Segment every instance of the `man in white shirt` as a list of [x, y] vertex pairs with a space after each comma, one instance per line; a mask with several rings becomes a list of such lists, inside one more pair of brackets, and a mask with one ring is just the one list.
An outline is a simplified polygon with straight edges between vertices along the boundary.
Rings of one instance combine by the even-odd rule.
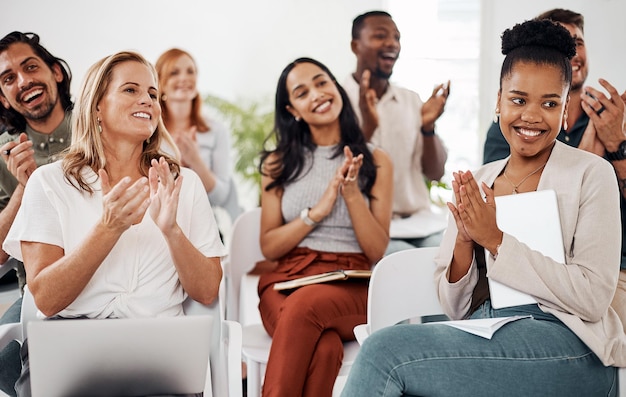
[[[449, 83], [437, 85], [427, 102], [422, 102], [417, 93], [391, 84], [389, 80], [400, 51], [400, 34], [391, 16], [383, 11], [370, 11], [355, 18], [353, 22], [351, 48], [357, 59], [357, 69], [343, 84], [358, 117], [366, 139], [388, 152], [394, 163], [394, 195], [391, 239], [386, 254], [409, 248], [438, 245], [446, 222], [433, 220], [429, 193], [426, 182], [438, 180], [444, 175], [447, 151], [435, 131], [435, 122], [442, 115], [449, 92]], [[394, 236], [394, 223], [412, 216], [416, 217], [413, 233], [409, 232], [399, 236]], [[433, 222], [442, 226], [433, 226]]]

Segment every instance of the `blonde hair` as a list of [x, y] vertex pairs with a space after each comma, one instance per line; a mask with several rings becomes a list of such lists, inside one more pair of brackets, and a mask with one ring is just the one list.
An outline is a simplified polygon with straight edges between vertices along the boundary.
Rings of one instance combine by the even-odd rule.
[[[95, 172], [106, 167], [106, 159], [97, 117], [97, 106], [108, 90], [115, 68], [119, 65], [126, 62], [137, 62], [148, 67], [157, 81], [157, 75], [155, 69], [143, 56], [138, 53], [130, 51], [122, 51], [103, 58], [90, 67], [82, 84], [72, 118], [72, 142], [65, 155], [62, 164], [65, 177], [71, 185], [80, 190], [93, 193], [93, 189], [83, 174], [83, 169], [88, 166]], [[162, 118], [159, 118], [157, 127], [150, 139], [144, 142], [142, 154], [139, 165], [141, 174], [147, 177], [152, 159], [164, 157], [169, 164], [172, 172], [177, 176], [180, 171], [179, 161], [162, 151], [162, 147], [165, 142], [178, 155], [175, 143], [165, 127]]]
[[[163, 53], [156, 62], [155, 66], [158, 76], [158, 82], [160, 87], [163, 87], [169, 78], [171, 73], [174, 68], [174, 62], [182, 56], [187, 56], [192, 60], [197, 73], [197, 68], [195, 60], [188, 52], [177, 48], [172, 48]], [[202, 108], [203, 102], [199, 92], [192, 101], [191, 125], [196, 126], [198, 132], [208, 132], [210, 127], [205, 120], [202, 114]], [[167, 101], [160, 94], [159, 99], [161, 104], [164, 123], [167, 125], [168, 119]]]

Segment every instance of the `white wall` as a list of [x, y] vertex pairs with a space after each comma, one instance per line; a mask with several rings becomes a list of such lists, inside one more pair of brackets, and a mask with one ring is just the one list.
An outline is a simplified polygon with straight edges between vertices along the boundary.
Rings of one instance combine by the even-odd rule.
[[0, 27], [0, 37], [14, 30], [31, 31], [40, 34], [42, 44], [55, 55], [68, 61], [74, 75], [72, 92], [76, 94], [88, 67], [102, 57], [117, 51], [129, 49], [137, 50], [154, 62], [163, 51], [175, 46], [188, 50], [195, 57], [199, 67], [199, 87], [201, 92], [215, 94], [228, 99], [268, 99], [271, 105], [277, 79], [285, 65], [299, 56], [311, 56], [327, 64], [340, 81], [355, 67], [355, 59], [350, 50], [350, 31], [352, 19], [364, 11], [382, 7], [382, 0], [352, 0], [348, 1], [322, 0], [311, 1], [303, 0], [94, 0], [2, 0], [2, 23]]
[[[0, 36], [15, 30], [32, 31], [40, 34], [43, 44], [54, 54], [67, 60], [74, 74], [73, 92], [76, 93], [86, 69], [99, 58], [118, 50], [136, 49], [154, 62], [160, 53], [174, 46], [188, 50], [195, 56], [199, 65], [199, 85], [201, 92], [213, 94], [233, 100], [244, 99], [264, 99], [271, 108], [277, 78], [283, 67], [298, 56], [312, 56], [327, 64], [340, 81], [354, 69], [355, 59], [349, 48], [351, 20], [365, 10], [384, 8], [387, 2], [383, 0], [103, 0], [3, 0]], [[622, 92], [626, 90], [625, 55], [623, 41], [626, 36], [626, 25], [622, 20], [626, 12], [626, 0], [482, 0], [480, 91], [480, 121], [477, 133], [481, 148], [488, 124], [492, 118], [502, 58], [500, 51], [500, 36], [504, 29], [554, 7], [569, 8], [586, 16], [585, 33], [590, 63], [589, 84], [596, 86], [598, 77], [606, 78]], [[399, 22], [408, 23], [410, 16], [397, 16]], [[405, 52], [413, 44], [403, 41]]]
[[480, 138], [482, 142], [493, 116], [499, 83], [500, 68], [503, 58], [500, 49], [500, 36], [505, 29], [525, 20], [530, 19], [547, 10], [554, 8], [565, 8], [582, 14], [585, 19], [585, 39], [590, 72], [586, 84], [601, 89], [597, 78], [604, 78], [617, 88], [620, 93], [626, 91], [626, 72], [624, 68], [626, 61], [626, 49], [624, 42], [626, 35], [626, 25], [623, 21], [626, 10], [626, 0], [526, 0], [520, 1], [482, 0], [482, 13], [481, 34], [482, 38], [480, 75], [481, 81], [480, 103], [481, 101]]

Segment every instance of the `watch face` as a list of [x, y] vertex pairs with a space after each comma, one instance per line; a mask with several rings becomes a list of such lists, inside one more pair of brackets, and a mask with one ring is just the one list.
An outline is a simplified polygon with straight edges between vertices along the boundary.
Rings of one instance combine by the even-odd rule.
[[619, 150], [618, 151], [621, 156], [626, 159], [626, 140], [624, 141], [622, 141], [619, 146]]

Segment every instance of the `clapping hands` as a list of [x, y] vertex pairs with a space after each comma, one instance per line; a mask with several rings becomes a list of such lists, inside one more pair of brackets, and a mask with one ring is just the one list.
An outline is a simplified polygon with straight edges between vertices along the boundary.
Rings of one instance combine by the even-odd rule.
[[345, 160], [337, 170], [319, 201], [311, 211], [314, 211], [314, 220], [319, 221], [329, 215], [335, 204], [337, 197], [341, 194], [345, 198], [356, 193], [360, 195], [360, 190], [358, 181], [359, 171], [363, 163], [363, 155], [354, 156], [349, 146], [344, 147]]
[[124, 177], [115, 185], [111, 187], [108, 173], [103, 169], [99, 170], [103, 195], [103, 208], [102, 223], [109, 228], [122, 232], [128, 229], [131, 225], [139, 223], [148, 209], [155, 223], [164, 234], [174, 230], [176, 223], [176, 218], [179, 196], [183, 178], [181, 174], [175, 179], [170, 170], [169, 165], [162, 156], [159, 160], [152, 160], [148, 178], [142, 177], [133, 182], [130, 177]]
[[496, 222], [496, 208], [493, 190], [483, 182], [481, 186], [485, 194], [485, 199], [482, 194], [477, 182], [470, 171], [460, 171], [453, 173], [454, 180], [452, 182], [453, 191], [455, 196], [456, 206], [452, 203], [446, 203], [454, 217], [458, 230], [457, 241], [463, 243], [468, 243], [475, 242], [493, 251], [500, 242], [502, 238], [502, 233], [498, 228]]

